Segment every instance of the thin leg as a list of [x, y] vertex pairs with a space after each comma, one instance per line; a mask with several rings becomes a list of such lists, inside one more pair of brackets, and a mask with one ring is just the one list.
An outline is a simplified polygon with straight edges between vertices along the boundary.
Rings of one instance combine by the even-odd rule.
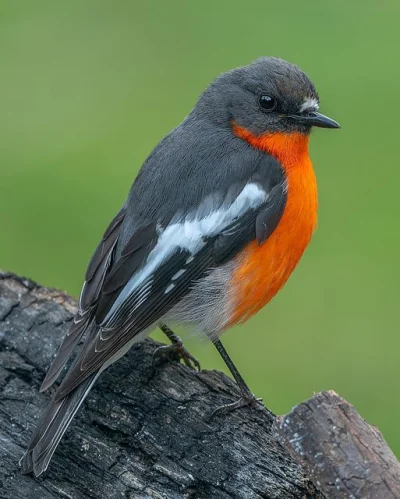
[[259, 408], [263, 407], [262, 403], [262, 399], [257, 399], [250, 390], [222, 344], [220, 340], [214, 340], [214, 344], [230, 371], [238, 386], [242, 393], [242, 397], [238, 400], [230, 404], [225, 405], [218, 408], [211, 414], [211, 419], [217, 415], [222, 415], [244, 406], [252, 405]]
[[229, 369], [238, 386], [242, 392], [244, 396], [255, 398], [245, 382], [243, 378], [234, 364], [220, 340], [214, 340], [214, 344], [225, 363]]
[[181, 338], [177, 335], [165, 324], [162, 324], [162, 322], [159, 326], [161, 330], [168, 338], [171, 342], [173, 344], [182, 344], [182, 342]]
[[163, 333], [171, 340], [171, 345], [162, 346], [155, 350], [153, 357], [154, 361], [160, 359], [174, 360], [179, 362], [181, 360], [189, 367], [193, 369], [201, 370], [201, 366], [197, 359], [193, 356], [184, 348], [183, 343], [180, 337], [173, 332], [166, 324], [158, 324]]

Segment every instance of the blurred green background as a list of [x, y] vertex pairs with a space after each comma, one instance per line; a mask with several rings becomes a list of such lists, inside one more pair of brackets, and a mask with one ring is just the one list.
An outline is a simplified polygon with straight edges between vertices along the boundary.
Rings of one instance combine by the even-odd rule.
[[[313, 78], [321, 96], [321, 110], [343, 124], [340, 131], [315, 130], [310, 146], [319, 184], [319, 228], [309, 249], [286, 287], [270, 305], [244, 326], [230, 331], [225, 337], [225, 344], [252, 389], [274, 412], [283, 413], [321, 389], [334, 389], [353, 403], [369, 422], [378, 425], [395, 452], [400, 456], [398, 383], [400, 378], [399, 291], [399, 202], [398, 119], [400, 68], [398, 57], [400, 3], [396, 0], [358, 2], [318, 0], [305, 2], [227, 1], [100, 1], [13, 0], [0, 2], [0, 225], [1, 229], [0, 266], [78, 295], [87, 262], [108, 221], [120, 207], [140, 166], [154, 145], [188, 113], [201, 91], [219, 72], [247, 63], [261, 55], [276, 55], [298, 64]], [[225, 368], [212, 346], [190, 339], [190, 349], [199, 357], [204, 368]]]

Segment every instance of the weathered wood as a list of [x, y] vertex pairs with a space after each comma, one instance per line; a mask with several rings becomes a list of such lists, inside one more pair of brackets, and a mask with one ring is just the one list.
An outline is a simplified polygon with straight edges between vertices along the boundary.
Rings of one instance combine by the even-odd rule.
[[287, 415], [276, 420], [275, 429], [283, 438], [283, 444], [292, 449], [306, 467], [313, 481], [328, 498], [335, 499], [371, 498], [376, 499], [400, 499], [400, 465], [377, 428], [370, 425], [359, 415], [353, 406], [333, 392], [333, 391], [320, 393], [297, 406]]
[[[38, 479], [19, 474], [18, 461], [25, 448], [34, 424], [51, 394], [38, 394], [39, 385], [75, 312], [76, 302], [62, 292], [41, 287], [29, 280], [0, 272], [0, 499], [116, 498], [221, 499], [357, 498], [400, 497], [399, 492], [390, 480], [398, 479], [398, 463], [379, 434], [362, 420], [351, 406], [331, 394], [321, 394], [295, 408], [290, 415], [272, 421], [267, 411], [246, 408], [210, 420], [209, 416], [218, 407], [237, 398], [239, 394], [234, 382], [221, 373], [207, 370], [197, 374], [183, 365], [167, 364], [157, 369], [152, 367], [152, 355], [158, 344], [150, 340], [134, 346], [128, 354], [101, 376], [58, 448], [47, 473]], [[376, 495], [378, 479], [389, 484], [392, 495]], [[334, 430], [328, 419], [341, 416], [334, 425], [342, 430]], [[368, 461], [360, 473], [361, 456]], [[365, 477], [367, 482], [358, 483], [355, 477]], [[338, 477], [348, 489], [337, 482]], [[357, 484], [361, 493], [354, 492]], [[362, 449], [365, 444], [371, 453]]]
[[237, 398], [239, 394], [234, 383], [220, 372], [196, 373], [182, 365], [167, 364], [154, 371], [151, 357], [157, 345], [150, 340], [138, 345], [101, 376], [58, 448], [46, 475], [41, 479], [20, 475], [18, 461], [25, 448], [34, 424], [50, 395], [38, 393], [39, 385], [62, 337], [66, 332], [75, 310], [75, 302], [61, 292], [40, 287], [28, 280], [7, 274], [0, 275], [0, 497], [10, 499], [98, 498], [105, 499], [121, 498], [216, 499], [241, 498], [321, 498], [310, 480], [304, 476], [301, 467], [272, 435], [272, 421], [267, 412], [245, 409], [209, 421], [209, 415], [218, 407]]

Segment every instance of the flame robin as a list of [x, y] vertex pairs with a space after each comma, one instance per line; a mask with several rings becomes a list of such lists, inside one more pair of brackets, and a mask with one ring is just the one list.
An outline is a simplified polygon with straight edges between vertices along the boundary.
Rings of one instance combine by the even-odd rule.
[[210, 338], [226, 362], [243, 393], [242, 399], [230, 406], [237, 407], [254, 399], [219, 340], [220, 334], [234, 324], [242, 323], [268, 303], [288, 279], [311, 239], [317, 220], [317, 185], [308, 150], [311, 127], [338, 128], [339, 124], [319, 112], [319, 98], [313, 83], [298, 67], [277, 58], [266, 57], [221, 75], [206, 89], [189, 115], [156, 146], [144, 163], [131, 189], [126, 202], [107, 229], [88, 266], [76, 316], [42, 385], [42, 391], [53, 384], [83, 336], [85, 341], [32, 436], [27, 450], [21, 461], [22, 471], [39, 475], [45, 470], [63, 434], [97, 378], [103, 371], [159, 325], [168, 336], [187, 363], [195, 362], [166, 324], [179, 323]]

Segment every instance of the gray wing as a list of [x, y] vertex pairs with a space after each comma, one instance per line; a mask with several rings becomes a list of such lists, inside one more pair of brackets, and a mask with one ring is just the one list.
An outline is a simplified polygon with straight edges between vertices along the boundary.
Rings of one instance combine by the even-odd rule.
[[92, 323], [101, 292], [104, 282], [112, 263], [120, 231], [126, 212], [125, 205], [114, 218], [109, 225], [91, 259], [86, 272], [84, 284], [81, 293], [77, 312], [73, 320], [73, 324], [66, 335], [54, 360], [41, 386], [41, 392], [50, 387], [58, 377], [64, 366], [71, 356], [75, 348]]
[[255, 175], [246, 184], [233, 185], [225, 195], [217, 192], [206, 198], [195, 210], [183, 217], [178, 214], [165, 226], [153, 223], [141, 228], [130, 239], [105, 280], [95, 313], [94, 319], [98, 327], [96, 333], [87, 339], [80, 353], [58, 389], [54, 400], [62, 399], [88, 377], [109, 365], [138, 334], [151, 326], [176, 304], [210, 268], [214, 268], [235, 255], [250, 241], [256, 239], [261, 244], [275, 228], [283, 212], [286, 201], [285, 185], [282, 179], [277, 185], [272, 185], [269, 178], [265, 182]]

